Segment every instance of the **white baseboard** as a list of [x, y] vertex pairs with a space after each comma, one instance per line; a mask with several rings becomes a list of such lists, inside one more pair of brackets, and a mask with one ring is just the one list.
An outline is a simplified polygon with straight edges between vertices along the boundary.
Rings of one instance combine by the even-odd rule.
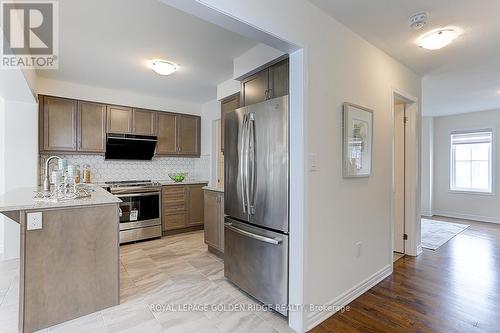
[[496, 217], [481, 216], [479, 215], [466, 214], [454, 212], [436, 210], [432, 212], [435, 214], [433, 215], [438, 215], [446, 217], [462, 219], [466, 219], [475, 221], [493, 223], [499, 223], [500, 225], [500, 218]]
[[434, 215], [432, 211], [421, 211], [421, 216], [428, 217], [432, 217]]
[[[392, 264], [385, 267], [360, 283], [342, 294], [323, 306], [327, 307], [334, 307], [339, 308], [347, 305], [367, 291], [387, 277], [392, 274]], [[307, 329], [308, 331], [320, 324], [334, 314], [336, 312], [326, 311], [318, 311], [316, 312], [309, 312], [307, 315]]]
[[417, 256], [421, 254], [423, 251], [422, 245], [420, 243], [417, 247]]

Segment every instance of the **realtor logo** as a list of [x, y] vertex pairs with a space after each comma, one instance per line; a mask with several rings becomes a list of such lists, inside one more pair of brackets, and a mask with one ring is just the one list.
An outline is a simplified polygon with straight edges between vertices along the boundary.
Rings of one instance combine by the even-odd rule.
[[1, 5], [1, 16], [3, 33], [1, 55], [2, 56], [1, 63], [1, 68], [12, 68], [19, 67], [39, 69], [58, 69], [58, 2], [54, 1], [0, 1]]

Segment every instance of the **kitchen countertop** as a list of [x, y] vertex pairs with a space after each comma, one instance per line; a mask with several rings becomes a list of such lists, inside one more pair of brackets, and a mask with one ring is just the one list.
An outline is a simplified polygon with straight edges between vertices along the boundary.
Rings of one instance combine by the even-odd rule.
[[161, 180], [157, 181], [163, 186], [174, 185], [188, 185], [201, 184], [205, 184], [209, 183], [208, 181], [204, 180], [191, 179], [187, 179], [181, 182], [177, 182], [177, 183], [171, 180]]
[[34, 201], [34, 192], [38, 190], [37, 188], [28, 187], [11, 190], [0, 196], [0, 212], [5, 212], [25, 210], [36, 210], [54, 208], [60, 208], [86, 206], [101, 205], [121, 202], [121, 200], [99, 186], [90, 186], [94, 191], [92, 192], [90, 197], [81, 198], [56, 202]]
[[224, 193], [224, 188], [220, 187], [212, 186], [206, 186], [201, 189], [205, 190], [218, 192], [223, 193]]

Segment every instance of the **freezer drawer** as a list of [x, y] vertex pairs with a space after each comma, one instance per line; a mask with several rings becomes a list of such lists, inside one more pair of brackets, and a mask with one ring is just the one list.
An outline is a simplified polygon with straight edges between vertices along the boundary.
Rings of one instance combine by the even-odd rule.
[[286, 306], [288, 302], [288, 235], [273, 232], [246, 224], [226, 217], [224, 235], [225, 242], [224, 249], [225, 254], [224, 261], [224, 271], [225, 277], [246, 292], [264, 304], [281, 306], [273, 309], [287, 316]]

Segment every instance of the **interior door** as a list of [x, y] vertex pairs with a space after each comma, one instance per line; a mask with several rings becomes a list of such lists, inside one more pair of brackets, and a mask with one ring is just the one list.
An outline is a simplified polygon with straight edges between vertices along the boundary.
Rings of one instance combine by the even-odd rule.
[[397, 252], [404, 253], [404, 241], [405, 209], [405, 108], [404, 104], [397, 104], [394, 108], [394, 178], [393, 182], [394, 200], [393, 215], [394, 235], [394, 251]]

